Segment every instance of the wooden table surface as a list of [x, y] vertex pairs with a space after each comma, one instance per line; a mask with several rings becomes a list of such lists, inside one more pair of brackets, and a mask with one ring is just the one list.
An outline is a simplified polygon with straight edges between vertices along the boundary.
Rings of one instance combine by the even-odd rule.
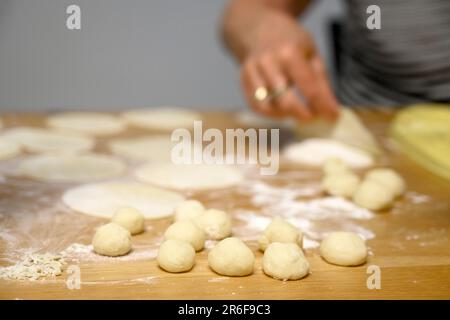
[[[81, 272], [81, 289], [69, 290], [66, 285], [67, 273], [53, 279], [33, 281], [14, 281], [0, 280], [0, 298], [5, 299], [260, 299], [419, 299], [425, 298], [450, 299], [450, 182], [433, 175], [395, 151], [386, 140], [386, 130], [392, 115], [385, 111], [365, 111], [360, 113], [364, 121], [386, 148], [386, 163], [402, 174], [408, 185], [408, 195], [397, 203], [392, 210], [376, 214], [374, 218], [359, 223], [371, 230], [377, 236], [367, 242], [372, 254], [365, 265], [350, 268], [331, 265], [321, 259], [316, 248], [306, 250], [305, 254], [311, 265], [311, 274], [302, 280], [282, 282], [265, 276], [261, 270], [261, 253], [257, 250], [256, 241], [246, 241], [256, 254], [256, 265], [254, 274], [246, 277], [222, 277], [209, 270], [207, 263], [207, 250], [198, 253], [195, 267], [190, 272], [179, 274], [166, 273], [159, 268], [153, 258], [124, 261], [78, 261]], [[94, 231], [105, 220], [88, 217], [75, 213], [58, 214], [48, 232], [41, 225], [25, 226], [16, 221], [16, 227], [35, 235], [33, 244], [39, 243], [44, 251], [58, 251], [74, 241], [89, 244]], [[27, 192], [34, 188], [43, 188], [42, 194], [54, 195], [56, 200], [62, 192], [61, 188], [6, 175], [0, 183], [0, 225], [11, 222], [15, 210], [37, 216], [41, 199], [34, 199]], [[248, 199], [234, 190], [224, 190], [220, 194], [200, 193], [191, 195], [203, 201], [207, 207], [219, 207], [230, 211], [234, 208], [251, 208]], [[151, 243], [161, 236], [167, 226], [171, 223], [170, 219], [146, 222], [150, 230], [133, 238], [133, 243]], [[29, 114], [4, 114], [3, 118], [6, 126], [29, 125], [41, 125], [43, 115]], [[223, 128], [237, 127], [231, 114], [219, 114], [206, 115], [207, 126]], [[366, 269], [371, 265], [379, 266], [381, 271], [381, 289], [367, 289], [368, 274]], [[0, 237], [0, 265], [8, 265], [6, 258], [12, 245], [6, 237]], [[297, 177], [293, 175], [288, 179], [279, 183], [292, 183]], [[140, 130], [132, 129], [126, 135], [141, 134]], [[288, 132], [282, 134], [283, 140], [293, 139]], [[413, 195], [420, 195], [423, 201], [413, 201]], [[80, 228], [76, 221], [88, 222]], [[31, 242], [24, 240], [21, 246], [25, 247]], [[98, 151], [104, 151], [104, 146], [100, 144]], [[281, 173], [292, 168], [282, 167]]]

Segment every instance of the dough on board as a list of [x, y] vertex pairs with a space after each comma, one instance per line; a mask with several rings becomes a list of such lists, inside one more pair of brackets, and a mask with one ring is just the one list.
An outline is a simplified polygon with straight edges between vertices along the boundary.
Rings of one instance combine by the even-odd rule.
[[131, 240], [131, 236], [129, 231], [121, 226], [115, 223], [108, 223], [98, 228], [93, 238], [92, 243], [94, 251], [99, 254], [112, 257], [125, 255], [130, 251], [132, 247]]
[[155, 107], [157, 108], [152, 108], [128, 111], [122, 114], [123, 119], [131, 125], [142, 128], [147, 129], [165, 131], [171, 131], [178, 128], [193, 128], [194, 120], [201, 120], [201, 114], [191, 110], [174, 107]]
[[230, 276], [244, 276], [252, 274], [254, 269], [255, 256], [248, 246], [238, 238], [230, 237], [219, 242], [208, 254], [208, 263], [212, 270], [221, 275]]
[[367, 256], [367, 248], [364, 240], [358, 234], [350, 232], [333, 232], [326, 237], [321, 243], [320, 248], [320, 254], [327, 262], [338, 265], [345, 266], [355, 266], [363, 264], [366, 260]]
[[365, 126], [353, 110], [345, 107], [340, 109], [340, 114], [337, 120], [333, 124], [321, 118], [305, 124], [298, 125], [295, 130], [299, 136], [303, 138], [319, 137], [333, 139], [352, 146], [366, 151], [374, 155], [380, 154], [381, 150], [376, 140], [370, 131]]
[[168, 272], [176, 273], [189, 271], [194, 266], [195, 262], [195, 251], [192, 246], [188, 243], [184, 241], [172, 239], [168, 239], [160, 247], [158, 251], [157, 261], [159, 266], [163, 269]]
[[189, 220], [193, 220], [200, 216], [200, 215], [204, 213], [205, 209], [205, 208], [201, 202], [196, 200], [191, 199], [183, 202], [178, 205], [175, 210], [175, 215], [174, 220], [176, 221]]
[[301, 248], [296, 243], [288, 243], [272, 242], [267, 248], [264, 253], [262, 265], [264, 273], [273, 278], [281, 280], [297, 280], [306, 276], [309, 272], [309, 263], [305, 257]]
[[105, 182], [107, 183], [89, 184], [77, 187], [66, 191], [62, 198], [63, 202], [71, 209], [78, 212], [90, 215], [107, 218], [111, 218], [116, 211], [123, 207], [132, 207], [141, 212], [146, 219], [154, 219], [166, 217], [172, 215], [176, 206], [185, 200], [181, 194], [138, 183], [116, 182]]
[[133, 235], [138, 234], [144, 231], [145, 227], [145, 219], [142, 213], [134, 208], [130, 207], [125, 207], [118, 209], [111, 219], [111, 221], [121, 226], [129, 231]]
[[264, 252], [269, 245], [274, 242], [285, 243], [293, 243], [297, 245], [302, 249], [303, 243], [303, 233], [297, 228], [295, 226], [279, 217], [275, 217], [271, 222], [266, 228], [261, 236], [258, 240], [260, 250]]
[[327, 160], [331, 158], [338, 159], [342, 161], [351, 168], [363, 168], [372, 166], [374, 163], [373, 157], [368, 153], [362, 150], [335, 140], [319, 138], [311, 138], [300, 142], [289, 145], [285, 149], [283, 154], [286, 159], [295, 163], [315, 167], [323, 167]]
[[27, 152], [42, 153], [77, 153], [89, 151], [94, 147], [95, 143], [94, 139], [85, 136], [73, 134], [64, 133], [53, 130], [29, 127], [15, 127], [17, 128], [8, 129], [5, 133], [1, 135], [2, 138], [19, 143]]
[[160, 162], [169, 162], [171, 159], [171, 153], [172, 149], [176, 144], [176, 142], [172, 142], [169, 135], [156, 135], [152, 136], [145, 136], [129, 138], [123, 138], [115, 139], [109, 142], [108, 145], [109, 150], [114, 154], [133, 160], [141, 161]]
[[84, 182], [100, 180], [119, 176], [125, 172], [126, 167], [121, 161], [107, 156], [95, 154], [85, 154], [83, 155], [38, 155], [27, 158], [20, 163], [18, 169], [18, 173], [23, 176], [39, 180], [51, 182]]
[[231, 187], [240, 183], [243, 178], [239, 170], [234, 167], [223, 165], [177, 165], [169, 163], [150, 163], [140, 167], [135, 171], [135, 175], [138, 180], [142, 182], [148, 183], [167, 188], [181, 190], [200, 190], [217, 189]]
[[118, 134], [126, 129], [126, 125], [124, 121], [117, 116], [103, 113], [91, 112], [65, 112], [63, 113], [59, 113], [48, 117], [46, 122], [48, 126], [57, 129], [65, 130], [72, 132], [97, 136], [104, 136]]
[[190, 243], [195, 250], [195, 251], [199, 251], [203, 249], [206, 238], [205, 232], [201, 229], [190, 220], [184, 220], [182, 221], [178, 221], [174, 223], [168, 227], [164, 234], [164, 239], [174, 239], [184, 241]]
[[17, 156], [21, 151], [20, 145], [16, 142], [0, 138], [0, 160], [8, 159]]
[[197, 226], [201, 228], [205, 232], [209, 239], [220, 240], [230, 236], [232, 233], [232, 220], [230, 215], [225, 212], [221, 210], [215, 209], [207, 209], [194, 220]]

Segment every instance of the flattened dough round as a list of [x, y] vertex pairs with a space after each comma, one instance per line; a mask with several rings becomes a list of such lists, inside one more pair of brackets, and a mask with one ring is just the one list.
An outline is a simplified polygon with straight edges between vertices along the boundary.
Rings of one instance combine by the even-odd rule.
[[119, 176], [125, 171], [126, 167], [121, 161], [107, 156], [94, 154], [86, 154], [84, 155], [39, 155], [30, 157], [22, 161], [19, 165], [18, 170], [20, 175], [39, 180], [53, 182], [83, 182], [100, 180]]
[[109, 142], [108, 147], [112, 153], [132, 160], [158, 162], [169, 162], [171, 158], [171, 151], [176, 142], [172, 142], [169, 135], [156, 135], [152, 136], [147, 136], [131, 138], [127, 138], [115, 139]]
[[7, 140], [0, 137], [0, 160], [12, 158], [20, 153], [21, 149], [19, 144], [13, 141]]
[[327, 160], [331, 158], [338, 159], [342, 161], [349, 166], [355, 168], [363, 168], [371, 166], [374, 164], [374, 159], [370, 154], [362, 150], [335, 140], [318, 138], [305, 139], [301, 142], [292, 144], [284, 150], [284, 156], [290, 161], [308, 166], [319, 167], [323, 167]]
[[240, 183], [243, 178], [239, 170], [233, 167], [224, 165], [177, 165], [169, 163], [155, 163], [153, 164], [147, 164], [140, 167], [135, 171], [135, 176], [139, 181], [149, 183], [163, 187], [180, 190], [188, 189], [195, 190], [200, 190], [217, 189], [231, 187]]
[[184, 201], [184, 197], [180, 194], [139, 183], [113, 182], [108, 183], [90, 184], [77, 187], [67, 191], [62, 198], [63, 202], [70, 208], [75, 211], [89, 215], [107, 218], [111, 218], [116, 211], [123, 207], [132, 207], [141, 212], [146, 219], [156, 219], [171, 216], [178, 204]]
[[146, 129], [166, 131], [171, 131], [178, 128], [192, 128], [194, 120], [201, 120], [201, 114], [191, 110], [174, 107], [158, 107], [156, 108], [152, 108], [129, 111], [121, 114], [125, 121], [131, 125]]
[[52, 130], [28, 127], [17, 127], [7, 130], [2, 136], [3, 138], [18, 143], [29, 152], [42, 153], [77, 153], [91, 150], [95, 146], [95, 141], [91, 138], [85, 136], [63, 133]]
[[90, 112], [65, 112], [50, 116], [47, 120], [47, 125], [50, 127], [88, 135], [103, 136], [118, 134], [126, 129], [126, 124], [122, 119], [116, 116], [104, 113]]

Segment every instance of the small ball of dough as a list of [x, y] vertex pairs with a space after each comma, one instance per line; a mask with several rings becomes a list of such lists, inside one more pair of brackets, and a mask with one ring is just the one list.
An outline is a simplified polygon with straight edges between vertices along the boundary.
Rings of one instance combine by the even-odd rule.
[[238, 238], [230, 237], [221, 241], [209, 252], [208, 259], [209, 265], [216, 273], [227, 276], [245, 276], [253, 273], [255, 257], [252, 251]]
[[330, 263], [342, 266], [355, 266], [365, 263], [367, 256], [367, 249], [364, 241], [358, 234], [350, 232], [335, 232], [330, 234], [321, 242], [320, 253], [323, 258]]
[[276, 279], [285, 280], [295, 280], [305, 277], [309, 272], [309, 264], [299, 246], [293, 243], [288, 243], [272, 242], [267, 248], [264, 253], [263, 260], [263, 269], [264, 273]]
[[260, 250], [264, 252], [271, 242], [291, 243], [297, 244], [301, 249], [303, 242], [303, 233], [290, 223], [276, 216], [272, 221], [267, 227], [264, 231], [263, 235], [258, 240]]
[[195, 219], [195, 223], [207, 234], [208, 238], [215, 240], [220, 240], [230, 236], [232, 232], [232, 226], [231, 217], [225, 212], [221, 210], [215, 209], [209, 209]]
[[375, 211], [382, 210], [390, 207], [394, 200], [394, 195], [392, 191], [388, 189], [384, 186], [373, 180], [364, 180], [360, 185], [353, 196], [354, 203], [364, 208]]
[[325, 176], [322, 181], [322, 186], [325, 191], [329, 194], [334, 196], [338, 196], [342, 197], [351, 198], [356, 191], [360, 183], [360, 178], [355, 174], [351, 172], [337, 172], [332, 174]]
[[158, 252], [157, 261], [159, 266], [166, 271], [175, 273], [188, 271], [192, 268], [195, 262], [195, 251], [193, 247], [188, 243], [184, 241], [172, 239], [168, 239], [160, 247]]
[[93, 248], [96, 253], [107, 256], [119, 256], [127, 254], [131, 249], [131, 236], [129, 231], [121, 226], [115, 223], [109, 223], [104, 225], [97, 229], [92, 242]]
[[406, 188], [404, 180], [398, 173], [391, 169], [385, 168], [380, 168], [371, 170], [366, 174], [365, 179], [375, 181], [382, 185], [386, 188], [390, 190], [394, 195], [394, 197], [398, 197], [404, 193]]
[[192, 246], [197, 252], [203, 249], [205, 241], [205, 233], [197, 226], [189, 220], [181, 220], [183, 221], [178, 221], [173, 224], [165, 231], [164, 236], [165, 239], [174, 239], [183, 241], [187, 242], [192, 245]]
[[338, 158], [328, 158], [325, 162], [323, 167], [323, 171], [325, 175], [329, 175], [337, 173], [349, 172], [350, 170], [346, 163], [340, 159]]
[[117, 211], [113, 216], [111, 221], [120, 225], [129, 231], [132, 235], [140, 233], [144, 231], [145, 225], [145, 220], [143, 214], [139, 211], [133, 208], [129, 207], [124, 207], [117, 210]]
[[205, 209], [201, 202], [200, 202], [196, 200], [188, 200], [181, 203], [176, 207], [175, 212], [175, 218], [174, 216], [175, 221], [194, 219], [201, 215], [205, 210]]

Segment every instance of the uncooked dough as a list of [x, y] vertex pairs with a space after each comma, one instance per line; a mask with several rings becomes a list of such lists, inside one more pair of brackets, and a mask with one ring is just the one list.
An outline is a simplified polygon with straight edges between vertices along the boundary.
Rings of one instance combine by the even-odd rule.
[[200, 201], [194, 200], [188, 200], [181, 203], [176, 207], [174, 220], [176, 221], [187, 220], [193, 220], [200, 216], [203, 212], [204, 214], [205, 209], [203, 205]]
[[333, 123], [323, 119], [324, 118], [319, 118], [314, 121], [299, 125], [296, 128], [297, 134], [301, 137], [320, 137], [333, 139], [366, 151], [372, 154], [377, 155], [381, 153], [381, 150], [376, 140], [372, 134], [364, 125], [358, 116], [354, 112], [352, 109], [341, 107], [339, 118]]
[[224, 165], [179, 165], [167, 163], [151, 163], [139, 167], [135, 172], [135, 176], [139, 181], [156, 185], [167, 188], [181, 190], [203, 190], [225, 188], [234, 186], [240, 183], [243, 178], [239, 170], [233, 167]]
[[129, 138], [124, 138], [112, 140], [108, 145], [111, 152], [117, 155], [125, 157], [132, 160], [156, 162], [170, 162], [172, 149], [177, 144], [171, 141], [169, 135], [156, 135], [154, 136], [148, 136]]
[[395, 200], [395, 194], [391, 190], [387, 188], [383, 185], [374, 180], [369, 180], [365, 179], [359, 186], [353, 196], [353, 202], [361, 207], [374, 211], [377, 211], [389, 208]]
[[360, 178], [355, 174], [349, 171], [347, 172], [336, 172], [325, 176], [322, 180], [322, 186], [325, 191], [330, 195], [343, 197], [350, 198], [354, 195], [360, 183]]
[[279, 217], [275, 217], [267, 227], [264, 231], [263, 235], [258, 240], [260, 250], [265, 251], [268, 246], [273, 242], [288, 243], [293, 243], [297, 245], [301, 248], [303, 244], [303, 233], [290, 223], [284, 220]]
[[405, 192], [405, 183], [402, 177], [398, 173], [391, 169], [385, 168], [379, 168], [371, 170], [366, 174], [365, 179], [368, 180], [372, 180], [377, 182], [382, 185], [395, 195], [393, 197], [397, 197], [401, 195]]
[[365, 263], [367, 256], [367, 248], [363, 239], [358, 234], [350, 232], [333, 232], [326, 237], [322, 242], [320, 248], [320, 254], [327, 262], [342, 266], [355, 266]]
[[91, 150], [95, 146], [95, 141], [91, 138], [84, 136], [59, 132], [52, 130], [28, 127], [18, 127], [7, 130], [1, 137], [19, 143], [27, 152], [46, 153], [71, 153], [69, 154], [84, 152]]
[[288, 243], [272, 242], [267, 248], [264, 253], [262, 265], [264, 273], [273, 278], [281, 280], [297, 280], [306, 276], [309, 272], [309, 263], [306, 259], [300, 247], [293, 243]]
[[191, 110], [173, 107], [159, 107], [155, 108], [151, 108], [138, 110], [134, 110], [123, 113], [122, 117], [131, 125], [146, 129], [165, 131], [171, 131], [178, 128], [193, 128], [194, 121], [199, 120], [202, 118], [201, 114]]
[[100, 180], [119, 176], [125, 171], [126, 167], [121, 161], [107, 156], [92, 154], [87, 154], [83, 155], [38, 155], [27, 158], [20, 163], [18, 169], [19, 174], [34, 179], [51, 182], [80, 182]]
[[285, 149], [283, 154], [287, 160], [300, 164], [315, 167], [323, 167], [326, 161], [330, 158], [339, 159], [349, 166], [355, 168], [363, 168], [372, 166], [374, 163], [373, 157], [368, 153], [362, 150], [335, 140], [318, 138], [310, 138], [298, 143], [291, 144]]
[[340, 173], [347, 172], [351, 171], [349, 167], [341, 160], [337, 158], [329, 158], [325, 160], [325, 162], [323, 168], [324, 175], [330, 175], [336, 173]]
[[131, 240], [131, 236], [129, 231], [119, 225], [115, 223], [109, 223], [104, 225], [97, 229], [92, 242], [93, 248], [95, 252], [102, 255], [115, 257], [127, 254], [132, 249]]
[[238, 238], [230, 237], [232, 238], [227, 238], [221, 241], [209, 252], [208, 261], [210, 268], [217, 273], [226, 276], [245, 276], [253, 273], [255, 257], [252, 251]]
[[16, 142], [0, 138], [0, 160], [2, 160], [12, 158], [20, 154], [21, 150], [20, 145]]
[[184, 241], [179, 240], [169, 239], [164, 242], [160, 247], [158, 252], [157, 261], [159, 266], [166, 271], [174, 273], [189, 271], [193, 266], [195, 262], [195, 251], [190, 244]]
[[137, 210], [131, 207], [123, 207], [118, 209], [116, 213], [112, 217], [111, 221], [120, 225], [129, 231], [133, 235], [138, 234], [144, 231], [145, 227], [145, 222], [143, 214]]
[[176, 206], [185, 200], [181, 194], [138, 183], [116, 182], [108, 182], [106, 183], [90, 184], [77, 187], [69, 190], [65, 192], [62, 198], [63, 202], [70, 208], [75, 211], [86, 214], [100, 217], [109, 218], [119, 209], [123, 207], [132, 207], [141, 212], [146, 219], [154, 219], [166, 217], [172, 215]]
[[220, 240], [225, 238], [231, 235], [232, 231], [232, 224], [231, 217], [225, 212], [221, 210], [215, 209], [208, 209], [195, 219], [195, 223], [205, 232], [209, 239]]
[[98, 136], [104, 136], [117, 134], [125, 130], [126, 126], [124, 122], [121, 118], [109, 114], [93, 112], [65, 112], [50, 116], [47, 120], [47, 126], [57, 129], [65, 130], [72, 132]]
[[195, 225], [192, 221], [188, 220], [184, 220], [182, 221], [178, 221], [168, 227], [164, 234], [164, 239], [174, 239], [184, 241], [190, 243], [195, 250], [195, 251], [199, 251], [203, 249], [206, 237], [204, 231]]

